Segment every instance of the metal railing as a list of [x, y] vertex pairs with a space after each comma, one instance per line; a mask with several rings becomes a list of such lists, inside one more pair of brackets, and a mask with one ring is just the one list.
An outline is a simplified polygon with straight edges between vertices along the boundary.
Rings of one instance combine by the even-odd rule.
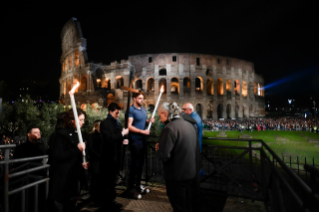
[[[201, 176], [201, 188], [226, 193], [229, 195], [241, 198], [246, 198], [263, 201], [266, 208], [270, 211], [315, 211], [314, 209], [319, 202], [318, 189], [318, 174], [311, 177], [313, 186], [311, 187], [283, 162], [277, 154], [263, 141], [259, 139], [241, 139], [219, 138], [210, 138], [206, 137], [202, 139], [229, 141], [235, 142], [233, 146], [213, 145], [203, 145], [202, 159], [203, 163], [203, 168], [206, 173]], [[159, 183], [163, 183], [163, 167], [161, 162], [157, 159], [154, 146], [156, 142], [156, 139], [148, 142], [148, 147], [147, 158], [143, 177], [146, 182]], [[316, 167], [308, 166], [308, 170], [312, 168], [316, 170]], [[237, 153], [231, 153], [231, 151], [237, 151]], [[253, 155], [259, 154], [258, 158]]]
[[[34, 206], [33, 211], [37, 212], [38, 210], [39, 184], [45, 183], [44, 200], [46, 200], [48, 196], [49, 181], [48, 174], [48, 168], [51, 166], [47, 164], [48, 155], [33, 157], [17, 159], [9, 159], [10, 149], [16, 147], [15, 143], [12, 145], [0, 145], [0, 149], [4, 149], [5, 153], [4, 161], [0, 161], [0, 167], [5, 167], [0, 178], [3, 178], [3, 187], [0, 187], [0, 190], [2, 190], [4, 196], [3, 201], [4, 208], [0, 210], [3, 210], [5, 212], [10, 212], [10, 206], [9, 197], [14, 194], [21, 193], [21, 211], [24, 212], [26, 209], [26, 193], [27, 189], [34, 187]], [[43, 169], [47, 169], [46, 173], [46, 177], [38, 176], [29, 174]], [[29, 162], [11, 171], [9, 171], [9, 166], [16, 163], [20, 163], [23, 162]], [[31, 161], [35, 161], [38, 160], [42, 160], [42, 164], [36, 163], [29, 163]], [[20, 183], [26, 179], [27, 184], [23, 183], [23, 185], [17, 185]], [[29, 183], [29, 179], [33, 179], [33, 182]], [[35, 166], [36, 167], [28, 168], [31, 166]], [[19, 177], [18, 180], [14, 178]], [[29, 169], [23, 170], [25, 168]]]

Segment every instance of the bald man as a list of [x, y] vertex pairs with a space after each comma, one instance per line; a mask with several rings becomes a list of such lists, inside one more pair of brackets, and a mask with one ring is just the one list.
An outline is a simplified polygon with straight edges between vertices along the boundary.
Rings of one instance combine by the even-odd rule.
[[197, 130], [199, 146], [200, 148], [200, 152], [202, 152], [202, 121], [200, 117], [194, 109], [193, 105], [192, 104], [188, 102], [183, 105], [182, 110], [183, 112], [191, 116], [196, 122], [195, 127], [196, 125]]

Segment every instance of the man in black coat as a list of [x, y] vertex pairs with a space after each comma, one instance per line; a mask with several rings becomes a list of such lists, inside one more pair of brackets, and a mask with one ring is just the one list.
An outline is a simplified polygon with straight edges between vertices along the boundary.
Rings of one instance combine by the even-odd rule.
[[[27, 138], [26, 142], [16, 147], [13, 157], [13, 159], [41, 156], [45, 155], [45, 147], [43, 143], [39, 142], [41, 138], [41, 133], [39, 128], [35, 126], [33, 126], [27, 129]], [[15, 163], [14, 166], [15, 168], [23, 164], [24, 163]], [[42, 161], [40, 160], [38, 161], [31, 161], [33, 162], [37, 162], [41, 163]]]
[[156, 149], [159, 159], [163, 162], [164, 172], [164, 177], [167, 190], [167, 194], [174, 210], [174, 212], [181, 211], [192, 211], [193, 206], [192, 203], [194, 198], [198, 198], [194, 194], [193, 184], [197, 181], [201, 164], [197, 132], [192, 119], [185, 120], [181, 115], [181, 110], [175, 102], [170, 104], [166, 103], [162, 104], [158, 111], [161, 122], [165, 124], [160, 136], [158, 144], [156, 144]]
[[102, 147], [100, 164], [101, 184], [101, 197], [104, 201], [102, 206], [101, 211], [105, 210], [118, 211], [124, 206], [115, 202], [116, 194], [115, 189], [117, 176], [120, 166], [120, 155], [122, 144], [128, 145], [128, 140], [124, 139], [124, 135], [128, 134], [128, 129], [122, 129], [122, 128], [118, 120], [120, 113], [121, 107], [115, 103], [111, 103], [108, 107], [109, 114], [106, 119], [101, 122], [100, 127], [100, 133], [102, 134], [103, 142]]

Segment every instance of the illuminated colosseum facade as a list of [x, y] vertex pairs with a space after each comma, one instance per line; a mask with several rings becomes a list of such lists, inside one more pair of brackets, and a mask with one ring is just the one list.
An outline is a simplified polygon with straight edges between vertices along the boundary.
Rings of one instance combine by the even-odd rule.
[[80, 87], [76, 90], [75, 97], [78, 105], [84, 106], [86, 103], [106, 106], [113, 101], [117, 102], [124, 106], [127, 104], [127, 91], [121, 89], [121, 86], [129, 86], [129, 61], [135, 68], [135, 73], [133, 83], [133, 88], [142, 90], [146, 93], [145, 107], [150, 108], [154, 107], [162, 85], [165, 89], [160, 102], [170, 102], [175, 101], [181, 105], [190, 101], [203, 119], [209, 118], [218, 119], [239, 119], [253, 117], [265, 117], [264, 99], [263, 78], [255, 73], [254, 64], [250, 62], [238, 59], [223, 56], [188, 53], [172, 53], [148, 54], [129, 56], [127, 60], [121, 60], [121, 62], [114, 62], [109, 65], [90, 63], [86, 53], [86, 40], [83, 38], [79, 22], [73, 18], [67, 22], [63, 28], [61, 36], [62, 42], [62, 55], [61, 57], [62, 71], [60, 79], [60, 99], [63, 104], [69, 105], [70, 103], [68, 92], [75, 83], [80, 81]]

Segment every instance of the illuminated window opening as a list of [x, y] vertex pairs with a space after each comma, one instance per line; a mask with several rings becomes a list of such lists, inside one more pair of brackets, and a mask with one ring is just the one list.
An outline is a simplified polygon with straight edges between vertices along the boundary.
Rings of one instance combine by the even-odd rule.
[[73, 55], [69, 56], [69, 62], [68, 60], [69, 66], [70, 70], [72, 67], [72, 63], [73, 65], [72, 60], [72, 56]]
[[195, 80], [195, 91], [203, 91], [203, 81], [201, 77], [197, 77]]
[[155, 90], [155, 82], [153, 78], [149, 78], [147, 81], [147, 91], [150, 92], [154, 92]]
[[162, 78], [159, 80], [159, 88], [160, 90], [163, 85], [164, 90], [163, 94], [166, 94], [166, 89], [167, 91], [166, 84], [166, 79]]
[[190, 91], [191, 87], [191, 81], [189, 77], [185, 77], [183, 80], [183, 89], [184, 93], [189, 93], [191, 90]]
[[179, 94], [179, 82], [178, 78], [175, 77], [171, 79], [171, 93], [174, 94]]
[[74, 61], [75, 63], [75, 67], [78, 67], [80, 63], [80, 61], [79, 50], [76, 50], [75, 53], [75, 57]]
[[206, 89], [207, 95], [214, 95], [214, 84], [212, 79], [207, 79], [206, 84]]
[[240, 83], [238, 79], [237, 78], [234, 82], [234, 91], [235, 95], [239, 95], [240, 93]]
[[242, 95], [243, 97], [247, 97], [248, 92], [247, 83], [246, 81], [243, 81], [242, 86]]
[[78, 90], [83, 92], [87, 90], [87, 78], [86, 77], [82, 77], [81, 80], [79, 88], [80, 89]]
[[223, 80], [220, 78], [218, 78], [217, 85], [217, 94], [220, 95], [224, 95], [224, 91]]

